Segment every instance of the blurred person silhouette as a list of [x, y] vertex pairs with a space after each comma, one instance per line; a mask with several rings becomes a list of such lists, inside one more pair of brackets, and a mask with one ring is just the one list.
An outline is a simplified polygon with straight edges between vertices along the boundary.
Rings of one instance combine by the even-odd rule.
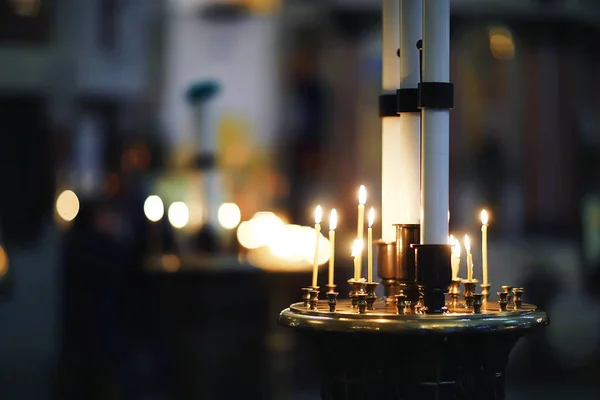
[[[125, 242], [130, 255], [123, 275], [123, 302], [127, 333], [133, 357], [131, 374], [138, 392], [151, 391], [155, 393], [164, 393], [169, 390], [172, 380], [172, 364], [166, 344], [164, 328], [169, 325], [162, 322], [160, 298], [159, 275], [150, 274], [147, 268], [149, 260], [173, 253], [174, 245], [171, 228], [165, 215], [157, 222], [150, 222], [144, 213], [144, 204], [149, 195], [154, 195], [152, 173], [164, 168], [161, 142], [154, 139], [158, 134], [145, 136], [133, 135], [133, 139], [125, 145], [122, 159], [120, 185], [125, 236]], [[152, 132], [151, 128], [143, 131]]]
[[128, 355], [122, 308], [122, 290], [123, 272], [129, 258], [124, 247], [115, 236], [119, 225], [116, 206], [104, 200], [92, 201], [84, 200], [70, 230], [65, 236], [62, 248], [62, 305], [63, 313], [61, 353], [63, 372], [59, 398], [64, 399], [105, 399], [120, 398], [128, 393], [126, 370]]

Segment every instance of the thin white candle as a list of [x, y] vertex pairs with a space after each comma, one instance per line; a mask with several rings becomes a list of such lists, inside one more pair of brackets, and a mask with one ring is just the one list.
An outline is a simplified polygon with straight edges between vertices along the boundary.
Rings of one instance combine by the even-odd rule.
[[335, 251], [335, 230], [337, 226], [337, 213], [335, 209], [332, 209], [330, 213], [329, 226], [329, 232], [330, 252], [329, 267], [328, 284], [333, 287], [334, 284], [334, 273]]
[[[361, 246], [364, 239], [365, 206], [367, 199], [367, 192], [365, 186], [361, 185], [358, 192], [358, 217], [357, 234], [357, 238], [361, 240]], [[357, 257], [358, 262], [360, 266], [359, 271], [362, 267], [362, 251]]]
[[488, 222], [489, 218], [486, 209], [482, 210], [480, 215], [482, 224], [481, 228], [482, 236], [482, 266], [483, 284], [488, 285], [488, 259], [487, 236]]
[[315, 251], [313, 267], [312, 286], [315, 287], [317, 286], [318, 277], [319, 255], [320, 230], [321, 229], [320, 224], [322, 217], [322, 210], [320, 205], [318, 205], [315, 210], [315, 230], [316, 234], [315, 247]]
[[473, 278], [473, 263], [471, 251], [471, 247], [470, 240], [468, 236], [469, 235], [465, 235], [464, 242], [465, 249], [467, 256], [467, 280], [472, 282]]
[[363, 247], [363, 243], [362, 239], [355, 239], [352, 249], [352, 256], [354, 259], [354, 270], [355, 268], [354, 279], [355, 281], [359, 281], [361, 278], [361, 265], [359, 259], [362, 253]]
[[367, 247], [368, 269], [368, 282], [373, 282], [373, 231], [372, 227], [375, 219], [375, 209], [371, 208], [368, 215], [368, 232]]

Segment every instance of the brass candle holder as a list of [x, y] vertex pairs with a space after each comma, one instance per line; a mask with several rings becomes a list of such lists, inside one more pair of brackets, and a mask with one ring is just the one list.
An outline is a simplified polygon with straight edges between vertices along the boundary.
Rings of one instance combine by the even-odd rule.
[[303, 293], [302, 296], [303, 303], [306, 308], [310, 307], [310, 305], [311, 291], [314, 290], [310, 287], [305, 287], [301, 289]]
[[512, 299], [512, 291], [513, 287], [511, 286], [505, 285], [501, 286], [501, 287], [504, 293], [508, 294], [507, 295], [506, 299], [508, 303], [510, 303]]
[[366, 314], [367, 308], [367, 297], [368, 297], [367, 293], [363, 291], [358, 293], [357, 296], [358, 310], [360, 314]]
[[460, 286], [462, 282], [462, 279], [458, 278], [454, 278], [451, 283], [449, 288], [449, 292], [448, 292], [450, 300], [449, 305], [452, 308], [458, 308], [459, 304], [459, 297], [461, 293]]
[[483, 304], [485, 305], [487, 302], [489, 298], [490, 292], [491, 284], [487, 283], [489, 284], [482, 284], [480, 285], [481, 291], [482, 296], [483, 294]]
[[482, 309], [484, 295], [480, 293], [475, 293], [477, 294], [473, 294], [473, 305], [474, 313], [476, 314], [480, 314]]
[[334, 292], [335, 292], [336, 285], [334, 284], [331, 285], [329, 284], [326, 285], [327, 291], [327, 293]]
[[508, 299], [509, 293], [507, 292], [498, 292], [499, 300], [499, 307], [502, 312], [506, 312], [507, 311]]
[[364, 279], [356, 280], [355, 281], [353, 277], [347, 281], [350, 285], [351, 289], [349, 296], [351, 300], [351, 304], [353, 308], [359, 307], [358, 306], [358, 295], [361, 293], [365, 293], [365, 283]]
[[309, 303], [309, 306], [311, 310], [317, 310], [318, 302], [319, 290], [319, 286], [313, 286], [315, 287], [311, 287]]
[[329, 312], [333, 313], [336, 312], [337, 300], [338, 292], [328, 291], [326, 294], [328, 301], [329, 308]]
[[374, 310], [374, 304], [377, 298], [377, 296], [375, 292], [376, 289], [379, 284], [378, 282], [367, 282], [365, 283], [367, 296], [366, 302], [367, 300], [367, 309], [370, 310]]
[[513, 288], [512, 290], [514, 297], [513, 295], [513, 300], [514, 308], [517, 309], [521, 309], [522, 307], [524, 289], [522, 288]]
[[410, 301], [407, 301], [407, 296], [402, 293], [396, 296], [397, 300], [397, 307], [398, 313], [399, 315], [403, 315], [407, 313], [407, 310], [410, 310]]
[[473, 306], [474, 297], [473, 296], [478, 280], [463, 280], [462, 282], [464, 286], [464, 290], [463, 297], [464, 295], [465, 304], [467, 308], [472, 308]]
[[382, 240], [380, 240], [375, 243], [377, 247], [377, 272], [382, 284], [384, 300], [388, 303], [393, 303], [395, 300], [398, 293], [397, 270], [395, 256], [396, 258], [396, 242], [390, 242], [388, 243]]

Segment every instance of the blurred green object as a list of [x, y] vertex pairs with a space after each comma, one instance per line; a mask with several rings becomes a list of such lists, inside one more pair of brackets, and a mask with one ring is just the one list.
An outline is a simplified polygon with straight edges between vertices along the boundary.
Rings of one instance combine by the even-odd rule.
[[220, 86], [218, 82], [214, 80], [204, 80], [190, 85], [185, 95], [187, 100], [192, 104], [199, 102], [203, 102], [210, 99], [216, 95], [220, 92]]

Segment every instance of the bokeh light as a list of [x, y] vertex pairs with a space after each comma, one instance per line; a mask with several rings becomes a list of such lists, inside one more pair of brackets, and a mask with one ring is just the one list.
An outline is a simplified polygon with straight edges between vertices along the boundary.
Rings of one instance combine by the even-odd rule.
[[153, 222], [157, 222], [164, 217], [164, 205], [162, 200], [159, 196], [155, 195], [151, 195], [145, 200], [144, 205], [144, 212], [147, 219]]
[[7, 255], [3, 247], [1, 245], [0, 247], [0, 277], [3, 277], [8, 272], [9, 260]]
[[80, 205], [79, 200], [77, 196], [73, 191], [69, 190], [65, 190], [57, 197], [56, 204], [56, 211], [58, 216], [63, 220], [68, 222], [73, 220], [77, 215], [79, 211]]
[[505, 60], [512, 59], [515, 54], [515, 45], [513, 37], [511, 32], [508, 28], [502, 27], [494, 27], [490, 29], [489, 36], [490, 46], [490, 50], [493, 56], [497, 59], [501, 60]]
[[189, 211], [188, 207], [185, 203], [177, 201], [179, 202], [173, 202], [170, 206], [168, 210], [168, 219], [171, 225], [175, 228], [180, 229], [185, 227], [189, 221]]
[[238, 226], [241, 220], [241, 211], [237, 204], [233, 203], [224, 203], [219, 207], [217, 216], [219, 222], [221, 226], [225, 229], [231, 230]]
[[251, 220], [242, 222], [239, 227], [237, 233], [237, 237], [240, 244], [247, 249], [254, 249], [266, 246], [275, 238], [280, 235], [285, 225], [281, 218], [271, 212], [258, 212], [253, 216]]

